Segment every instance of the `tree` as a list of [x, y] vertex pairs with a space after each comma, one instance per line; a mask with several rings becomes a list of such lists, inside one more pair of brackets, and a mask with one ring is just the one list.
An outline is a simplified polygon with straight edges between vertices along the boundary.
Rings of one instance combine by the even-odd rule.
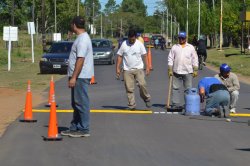
[[117, 11], [119, 7], [119, 5], [117, 5], [115, 0], [108, 0], [108, 1], [105, 5], [104, 13], [107, 15], [111, 14]]
[[121, 11], [124, 12], [128, 12], [136, 14], [139, 16], [145, 17], [147, 14], [147, 7], [144, 5], [143, 0], [123, 0], [121, 6]]

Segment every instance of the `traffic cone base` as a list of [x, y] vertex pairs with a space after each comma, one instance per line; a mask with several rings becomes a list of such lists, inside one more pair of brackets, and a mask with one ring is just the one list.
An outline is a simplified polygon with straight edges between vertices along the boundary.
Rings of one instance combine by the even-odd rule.
[[36, 120], [32, 120], [22, 119], [18, 121], [22, 122], [26, 122], [33, 123], [38, 121]]
[[[48, 104], [45, 105], [45, 107], [50, 107], [52, 105], [48, 103]], [[58, 107], [58, 104], [56, 104], [56, 107]]]
[[64, 139], [60, 136], [62, 135], [57, 134], [59, 135], [56, 137], [43, 137], [44, 141], [60, 141]]

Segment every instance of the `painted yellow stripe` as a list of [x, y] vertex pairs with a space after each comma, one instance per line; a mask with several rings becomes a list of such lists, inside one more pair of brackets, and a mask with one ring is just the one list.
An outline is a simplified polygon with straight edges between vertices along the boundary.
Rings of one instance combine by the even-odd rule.
[[[114, 113], [129, 114], [152, 114], [152, 111], [148, 110], [132, 110], [134, 111], [126, 110], [90, 110], [91, 113]], [[56, 112], [63, 113], [71, 113], [74, 111], [72, 110], [56, 110]], [[31, 111], [41, 113], [46, 113], [51, 111], [49, 110], [38, 110], [34, 109]]]
[[230, 113], [230, 116], [235, 117], [250, 117], [250, 114], [244, 113]]

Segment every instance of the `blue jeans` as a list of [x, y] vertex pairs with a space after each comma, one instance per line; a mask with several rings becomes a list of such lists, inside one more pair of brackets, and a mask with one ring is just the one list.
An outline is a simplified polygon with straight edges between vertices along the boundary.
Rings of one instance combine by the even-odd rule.
[[182, 93], [180, 89], [181, 88], [181, 84], [183, 84], [184, 88], [184, 91], [187, 90], [187, 89], [192, 87], [192, 81], [193, 77], [192, 74], [180, 74], [174, 73], [173, 78], [172, 96], [172, 106], [181, 106], [181, 97], [185, 96], [184, 95], [183, 91]]
[[71, 122], [70, 130], [78, 130], [89, 133], [90, 114], [90, 107], [88, 93], [88, 87], [90, 80], [91, 79], [85, 79], [79, 78], [76, 80], [76, 84], [74, 88], [71, 88], [71, 104], [74, 110], [73, 115], [73, 119]]
[[206, 100], [206, 108], [205, 110], [208, 115], [211, 115], [211, 111], [215, 110], [213, 109], [221, 110], [221, 107], [228, 107], [228, 106], [230, 102], [230, 96], [228, 91], [224, 90], [217, 90], [219, 91], [214, 91], [216, 92], [211, 93], [207, 96], [208, 98]]

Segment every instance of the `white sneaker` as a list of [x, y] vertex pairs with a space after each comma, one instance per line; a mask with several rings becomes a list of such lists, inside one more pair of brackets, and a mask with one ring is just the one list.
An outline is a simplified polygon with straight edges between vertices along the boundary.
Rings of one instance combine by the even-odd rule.
[[233, 107], [230, 111], [230, 113], [236, 113], [236, 109], [234, 108]]

